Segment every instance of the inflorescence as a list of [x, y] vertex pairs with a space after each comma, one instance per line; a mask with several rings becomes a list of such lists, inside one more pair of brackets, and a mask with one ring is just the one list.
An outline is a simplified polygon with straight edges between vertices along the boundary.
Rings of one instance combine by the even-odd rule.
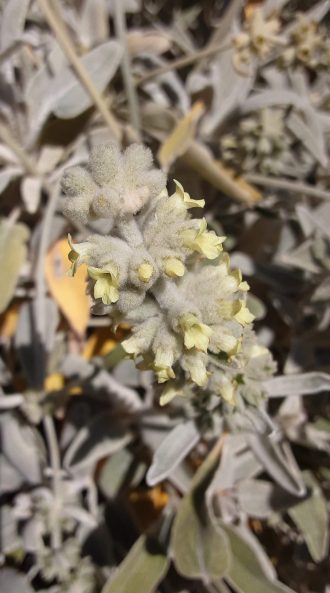
[[167, 383], [160, 399], [163, 404], [195, 385], [204, 390], [210, 390], [231, 405], [241, 404], [250, 397], [255, 405], [262, 394], [261, 380], [274, 371], [270, 352], [258, 344], [251, 326], [253, 316], [246, 305], [246, 296], [250, 286], [243, 280], [240, 270], [231, 270], [229, 256], [223, 249], [224, 238], [208, 228], [205, 218], [192, 218], [189, 210], [203, 208], [205, 201], [192, 199], [179, 182], [175, 181], [176, 191], [170, 196], [166, 189], [166, 176], [153, 166], [152, 152], [142, 145], [134, 144], [121, 153], [116, 144], [95, 147], [86, 167], [71, 167], [65, 171], [62, 186], [67, 197], [66, 214], [81, 223], [103, 218], [111, 220], [111, 236], [92, 235], [83, 243], [74, 244], [69, 236], [71, 250], [69, 255], [73, 275], [80, 264], [86, 263], [89, 277], [88, 289], [99, 312], [110, 315], [115, 327], [124, 322], [131, 326], [131, 336], [121, 344], [140, 369], [154, 369], [158, 383]]

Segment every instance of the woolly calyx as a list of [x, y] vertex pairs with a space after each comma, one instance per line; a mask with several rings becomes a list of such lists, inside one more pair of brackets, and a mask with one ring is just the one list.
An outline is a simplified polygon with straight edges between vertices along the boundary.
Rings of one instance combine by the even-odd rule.
[[97, 147], [92, 150], [87, 168], [77, 167], [66, 170], [62, 182], [62, 190], [69, 198], [65, 210], [68, 215], [82, 223], [94, 218], [114, 218], [128, 214], [134, 214], [143, 208], [151, 199], [156, 197], [164, 188], [166, 184], [166, 178], [163, 172], [152, 168], [152, 156], [150, 150], [141, 145], [131, 145], [122, 155], [116, 143]]

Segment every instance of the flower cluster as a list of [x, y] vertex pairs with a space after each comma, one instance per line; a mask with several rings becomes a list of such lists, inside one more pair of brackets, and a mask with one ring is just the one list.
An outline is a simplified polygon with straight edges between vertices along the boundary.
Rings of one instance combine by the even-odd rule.
[[253, 170], [268, 174], [277, 174], [282, 172], [285, 165], [291, 164], [291, 149], [293, 141], [286, 128], [285, 121], [285, 109], [265, 108], [246, 118], [241, 121], [236, 132], [231, 132], [222, 136], [220, 145], [222, 157], [228, 163], [244, 171], [249, 171]]
[[330, 63], [330, 45], [326, 30], [324, 30], [320, 24], [312, 20], [308, 20], [304, 14], [298, 13], [296, 17], [296, 21], [291, 34], [289, 45], [282, 54], [280, 58], [280, 63], [287, 67], [296, 64], [302, 64], [312, 70], [325, 69], [329, 69]]
[[296, 15], [295, 20], [285, 34], [281, 30], [281, 22], [279, 14], [275, 11], [269, 14], [261, 6], [248, 11], [242, 30], [233, 37], [233, 64], [237, 72], [245, 76], [250, 74], [251, 66], [258, 61], [267, 59], [273, 50], [277, 48], [278, 63], [286, 68], [290, 66], [303, 65], [311, 70], [329, 69], [330, 53], [330, 46], [326, 29], [316, 21], [309, 19], [302, 12]]
[[[140, 145], [132, 145], [121, 155], [116, 147], [111, 145], [95, 150], [86, 169], [76, 168], [66, 171], [63, 187], [69, 197], [67, 211], [79, 220], [95, 219], [96, 210], [101, 217], [99, 206], [101, 195], [107, 204], [101, 215], [112, 219], [111, 236], [92, 235], [83, 243], [74, 244], [70, 237], [72, 270], [73, 275], [78, 265], [86, 263], [89, 276], [89, 289], [94, 298], [97, 311], [109, 314], [115, 326], [124, 321], [131, 326], [131, 336], [122, 343], [128, 355], [134, 358], [138, 367], [144, 369], [153, 369], [159, 383], [167, 383], [162, 399], [163, 404], [179, 392], [182, 381], [206, 389], [212, 378], [212, 358], [220, 356], [226, 360], [229, 367], [239, 364], [244, 330], [252, 324], [253, 316], [246, 306], [246, 295], [249, 288], [238, 270], [231, 270], [228, 254], [223, 251], [224, 238], [209, 230], [205, 218], [193, 218], [188, 210], [203, 208], [204, 200], [193, 200], [179, 182], [175, 180], [176, 190], [169, 196], [165, 186], [166, 179], [160, 171], [153, 169], [149, 150]], [[223, 388], [217, 392], [225, 398]]]
[[247, 69], [252, 62], [254, 57], [262, 59], [266, 57], [274, 47], [286, 45], [285, 39], [279, 35], [280, 27], [280, 22], [277, 15], [266, 16], [262, 8], [255, 8], [247, 18], [244, 24], [244, 30], [239, 33], [234, 37], [233, 42], [234, 47], [233, 64], [237, 71], [244, 75], [248, 74]]

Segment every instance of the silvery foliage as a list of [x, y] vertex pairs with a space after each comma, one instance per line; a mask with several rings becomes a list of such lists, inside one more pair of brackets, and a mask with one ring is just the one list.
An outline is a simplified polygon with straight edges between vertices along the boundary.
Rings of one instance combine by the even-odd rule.
[[[13, 204], [13, 219], [4, 225], [3, 241], [1, 299], [22, 298], [15, 341], [1, 333], [0, 385], [1, 435], [0, 473], [1, 491], [1, 589], [6, 593], [40, 591], [99, 592], [106, 581], [105, 591], [148, 593], [165, 577], [164, 588], [229, 591], [287, 593], [289, 588], [276, 581], [274, 567], [266, 555], [275, 558], [282, 580], [313, 589], [316, 569], [328, 553], [327, 505], [324, 494], [328, 481], [329, 431], [327, 393], [329, 389], [329, 212], [326, 192], [329, 130], [328, 68], [329, 50], [322, 23], [330, 2], [321, 0], [296, 19], [286, 0], [265, 0], [257, 19], [246, 23], [240, 0], [228, 3], [229, 10], [206, 31], [215, 41], [234, 40], [232, 48], [192, 64], [186, 80], [174, 69], [140, 85], [139, 101], [144, 124], [143, 137], [154, 146], [161, 142], [200, 92], [208, 105], [195, 137], [210, 148], [215, 158], [220, 142], [222, 155], [243, 174], [256, 172], [289, 178], [296, 190], [266, 188], [258, 208], [249, 211], [208, 187], [208, 213], [231, 230], [231, 245], [242, 252], [231, 255], [232, 266], [240, 268], [266, 306], [257, 327], [261, 342], [270, 347], [279, 361], [280, 377], [270, 378], [271, 357], [246, 358], [244, 346], [230, 365], [223, 354], [208, 354], [208, 370], [213, 372], [206, 389], [186, 381], [185, 371], [175, 366], [176, 378], [190, 397], [177, 398], [159, 413], [151, 371], [137, 373], [132, 361], [123, 360], [120, 346], [106, 360], [100, 357], [87, 362], [71, 352], [58, 321], [58, 306], [53, 298], [46, 298], [47, 328], [40, 334], [38, 306], [34, 294], [34, 260], [50, 192], [67, 167], [87, 162], [90, 147], [110, 140], [95, 111], [86, 125], [73, 132], [74, 117], [86, 116], [92, 104], [43, 19], [36, 3], [19, 0], [2, 2], [1, 41], [1, 118], [30, 158], [30, 168], [2, 137], [0, 146], [2, 215]], [[107, 89], [124, 55], [120, 41], [109, 37], [107, 16], [113, 14], [114, 2], [88, 0], [60, 4], [93, 85], [109, 99], [117, 117], [126, 119], [119, 78]], [[176, 13], [172, 23], [162, 26], [162, 42], [157, 20], [164, 3], [146, 2], [143, 10], [150, 12], [144, 26], [157, 22], [152, 44], [146, 45], [147, 33], [142, 28], [132, 56], [132, 70], [136, 78], [171, 61], [179, 49], [189, 53], [199, 50], [197, 21], [201, 7]], [[170, 500], [152, 526], [158, 543], [143, 535], [126, 511], [127, 494], [132, 489], [135, 496], [151, 492], [156, 507], [165, 491]], [[56, 416], [59, 468], [50, 452], [43, 419], [50, 412]], [[223, 431], [222, 452], [195, 481], [195, 471]], [[52, 221], [48, 244], [67, 234], [67, 223], [59, 210]], [[62, 372], [68, 387], [48, 393], [43, 382], [48, 372]], [[218, 394], [222, 377], [231, 377], [230, 391], [236, 398], [236, 408]], [[183, 501], [175, 536], [164, 554], [169, 529], [178, 506], [178, 492]], [[31, 230], [28, 262], [19, 270], [29, 227], [15, 222], [20, 211]], [[201, 171], [185, 173], [195, 191], [201, 187]], [[313, 197], [299, 187], [301, 180], [321, 194]], [[244, 329], [247, 351], [254, 345], [253, 333]], [[222, 147], [221, 138], [229, 133], [236, 146]], [[255, 405], [267, 393], [271, 400], [272, 417], [266, 414], [267, 398]], [[125, 10], [135, 12], [139, 2], [124, 2]], [[99, 233], [103, 221], [92, 221], [88, 227]], [[54, 488], [54, 475], [60, 478], [61, 497]], [[5, 267], [8, 250], [18, 260]], [[61, 125], [54, 142], [51, 127]], [[261, 530], [263, 548], [253, 534]], [[162, 523], [162, 533], [156, 533], [157, 519]], [[174, 560], [168, 578], [168, 556]], [[113, 223], [109, 218], [104, 232], [109, 232]], [[286, 558], [290, 553], [290, 568], [286, 573]], [[263, 35], [255, 37], [261, 21]], [[75, 228], [85, 237], [80, 221]], [[60, 526], [60, 545], [54, 525]], [[133, 26], [141, 27], [140, 13]], [[175, 574], [182, 569], [187, 581]], [[268, 375], [261, 392], [260, 379]], [[127, 553], [118, 571], [113, 570]], [[297, 465], [313, 470], [300, 472]]]

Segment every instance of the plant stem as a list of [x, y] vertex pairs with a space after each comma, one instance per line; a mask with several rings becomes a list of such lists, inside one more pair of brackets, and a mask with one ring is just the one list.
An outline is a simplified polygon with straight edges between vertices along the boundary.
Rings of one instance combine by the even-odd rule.
[[61, 18], [58, 4], [58, 0], [52, 0], [52, 7], [49, 0], [38, 0], [39, 5], [47, 20], [49, 26], [55, 35], [60, 45], [67, 57], [77, 76], [105, 121], [115, 138], [120, 142], [122, 134], [121, 128], [109, 110], [103, 97], [98, 91], [90, 77], [88, 72], [84, 65], [80, 60], [76, 53], [75, 48], [72, 42]]
[[47, 252], [50, 232], [54, 214], [56, 209], [57, 202], [59, 195], [59, 184], [56, 184], [54, 188], [51, 189], [46, 182], [45, 187], [48, 192], [49, 196], [40, 239], [38, 255], [36, 267], [36, 299], [36, 308], [38, 312], [38, 316], [36, 320], [36, 325], [42, 341], [45, 341], [45, 334], [47, 326], [45, 294], [46, 290], [45, 286], [44, 267], [45, 257]]
[[131, 73], [131, 63], [127, 45], [126, 26], [122, 0], [114, 0], [114, 19], [116, 34], [124, 50], [123, 58], [121, 64], [121, 69], [125, 88], [130, 112], [130, 120], [132, 125], [139, 134], [141, 127], [141, 123], [137, 93], [134, 85]]
[[194, 63], [202, 59], [204, 59], [227, 50], [231, 48], [233, 44], [229, 43], [230, 44], [212, 46], [193, 53], [192, 55], [185, 56], [172, 61], [160, 67], [155, 69], [149, 73], [141, 77], [136, 83], [137, 87], [151, 80], [156, 77], [166, 73], [172, 70], [177, 70]]
[[248, 174], [244, 176], [245, 181], [246, 180], [257, 185], [268, 187], [276, 189], [281, 189], [286, 190], [290, 192], [297, 193], [304, 193], [309, 196], [327, 200], [330, 200], [330, 192], [317, 187], [314, 187], [308, 184], [292, 181], [286, 179], [272, 178], [265, 176], [257, 174]]
[[52, 470], [52, 477], [54, 501], [54, 505], [52, 509], [53, 515], [51, 538], [52, 540], [52, 547], [55, 552], [60, 550], [62, 543], [62, 536], [58, 514], [59, 506], [60, 508], [62, 502], [61, 483], [61, 477], [60, 473], [61, 469], [60, 462], [60, 456], [57, 438], [53, 418], [49, 415], [44, 415], [43, 422], [49, 452], [50, 462]]

